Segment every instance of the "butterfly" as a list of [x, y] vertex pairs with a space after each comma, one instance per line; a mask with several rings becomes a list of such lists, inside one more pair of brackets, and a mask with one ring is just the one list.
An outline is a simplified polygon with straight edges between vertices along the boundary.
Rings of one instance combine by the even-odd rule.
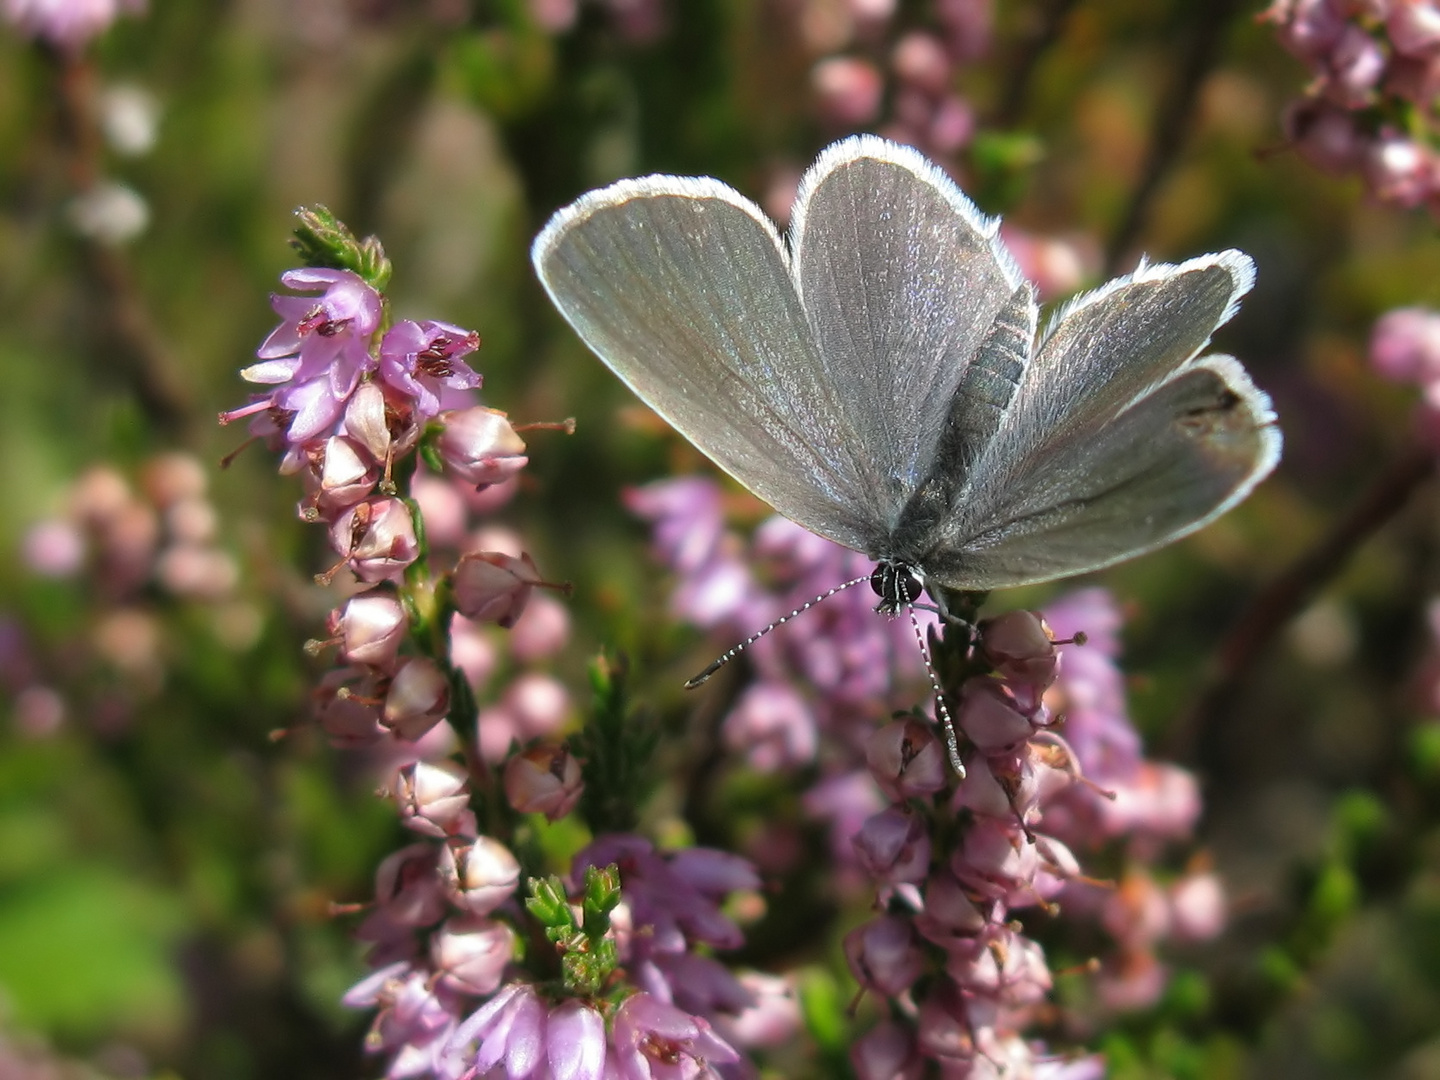
[[943, 172], [914, 149], [871, 136], [854, 136], [826, 148], [800, 182], [786, 238], [756, 204], [714, 178], [657, 175], [614, 182], [557, 211], [532, 244], [532, 262], [553, 303], [582, 339], [645, 403], [746, 488], [802, 527], [874, 559], [879, 609], [892, 614], [927, 591], [944, 610], [938, 587], [974, 591], [1039, 582], [1102, 568], [1163, 546], [1201, 527], [1241, 501], [1278, 463], [1282, 441], [1270, 401], [1233, 356], [1202, 353], [1216, 329], [1232, 317], [1255, 277], [1251, 258], [1234, 249], [1173, 264], [1149, 264], [1065, 303], [1041, 326], [1037, 294], [999, 237], [999, 219], [983, 215]]

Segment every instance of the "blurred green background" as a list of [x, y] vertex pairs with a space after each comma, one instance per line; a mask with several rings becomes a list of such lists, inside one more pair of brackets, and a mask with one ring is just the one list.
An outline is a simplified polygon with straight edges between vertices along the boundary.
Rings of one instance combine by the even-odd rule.
[[[0, 724], [0, 1025], [13, 1046], [48, 1045], [111, 1074], [231, 1078], [372, 1076], [360, 1050], [366, 1020], [337, 1004], [364, 966], [331, 902], [364, 900], [375, 864], [405, 837], [363, 776], [307, 729], [270, 739], [306, 716], [308, 691], [326, 665], [303, 656], [332, 599], [308, 579], [330, 561], [323, 534], [295, 520], [296, 485], [259, 446], [218, 468], [244, 435], [213, 420], [247, 396], [237, 373], [275, 322], [266, 299], [293, 260], [285, 242], [297, 204], [327, 203], [358, 232], [379, 234], [396, 268], [391, 292], [399, 317], [440, 318], [480, 330], [486, 401], [520, 419], [578, 418], [574, 437], [534, 437], [523, 491], [504, 511], [549, 578], [574, 581], [575, 640], [555, 670], [583, 699], [584, 664], [601, 646], [629, 651], [643, 693], [677, 735], [702, 705], [675, 689], [715, 648], [665, 620], [666, 581], [645, 558], [645, 532], [619, 505], [623, 486], [704, 466], [692, 449], [632, 417], [630, 398], [550, 312], [529, 268], [527, 243], [554, 208], [602, 181], [652, 171], [712, 174], [761, 199], [847, 128], [819, 107], [810, 73], [841, 0], [671, 0], [654, 34], [629, 34], [607, 6], [583, 3], [571, 28], [547, 30], [522, 1], [153, 0], [147, 15], [123, 19], [75, 66], [0, 26], [0, 444], [12, 510], [0, 522], [0, 592], [6, 659], [62, 693], [64, 718], [42, 732], [21, 722], [16, 676]], [[1133, 710], [1153, 749], [1199, 772], [1208, 804], [1200, 843], [1231, 889], [1232, 929], [1216, 946], [1176, 960], [1183, 973], [1160, 1009], [1117, 1026], [1103, 1041], [1116, 1076], [1440, 1077], [1440, 708], [1426, 608], [1440, 589], [1440, 504], [1412, 434], [1413, 392], [1379, 381], [1365, 359], [1370, 324], [1392, 305], [1440, 305], [1440, 245], [1430, 218], [1367, 201], [1358, 179], [1322, 175], [1285, 147], [1278, 117], [1308, 78], [1247, 4], [1149, 0], [1018, 0], [997, 4], [992, 43], [955, 75], [978, 129], [953, 162], [981, 208], [1034, 235], [1070, 237], [1092, 285], [1109, 269], [1238, 246], [1256, 258], [1259, 283], [1218, 339], [1274, 398], [1287, 443], [1280, 470], [1240, 509], [1188, 541], [1102, 576], [1126, 607]], [[127, 599], [156, 634], [151, 665], [138, 675], [97, 642], [116, 604], [100, 590], [32, 575], [19, 556], [28, 528], [59, 509], [76, 475], [102, 461], [133, 478], [151, 454], [179, 447], [199, 455], [239, 583], [221, 602], [188, 602], [149, 588]], [[1337, 566], [1306, 569], [1272, 636], [1246, 645], [1233, 629], [1254, 600], [1370, 497], [1378, 500]], [[80, 103], [117, 84], [144, 88], [159, 107], [154, 149], [128, 157], [87, 140]], [[70, 201], [100, 174], [127, 184], [148, 207], [149, 227], [119, 247], [77, 236]], [[930, 5], [906, 0], [877, 39], [839, 40], [835, 52], [882, 56], [897, 34], [934, 18]], [[991, 598], [992, 608], [1038, 604], [1058, 587]]]

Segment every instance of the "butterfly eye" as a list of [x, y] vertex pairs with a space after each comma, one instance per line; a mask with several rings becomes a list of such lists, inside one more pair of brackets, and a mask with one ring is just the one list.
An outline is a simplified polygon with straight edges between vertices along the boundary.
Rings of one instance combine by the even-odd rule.
[[877, 564], [870, 578], [871, 589], [883, 600], [878, 610], [893, 613], [903, 606], [915, 603], [920, 597], [923, 590], [923, 578], [916, 568], [906, 563], [888, 561]]

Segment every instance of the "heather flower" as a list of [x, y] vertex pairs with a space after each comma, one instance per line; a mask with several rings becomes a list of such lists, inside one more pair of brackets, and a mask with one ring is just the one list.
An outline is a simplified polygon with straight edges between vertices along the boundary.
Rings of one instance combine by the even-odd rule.
[[515, 933], [506, 923], [474, 915], [463, 915], [450, 918], [431, 938], [430, 955], [438, 976], [438, 985], [459, 993], [481, 996], [494, 992], [500, 985], [515, 948]]
[[507, 800], [513, 809], [521, 813], [543, 813], [551, 822], [563, 817], [573, 810], [583, 792], [582, 774], [579, 762], [564, 746], [542, 744], [510, 757], [505, 766], [503, 784]]
[[733, 1048], [716, 1034], [705, 1020], [688, 1014], [643, 992], [629, 996], [616, 1012], [612, 1036], [612, 1048], [619, 1075], [623, 1080], [687, 1080], [712, 1073], [711, 1066], [729, 1064], [740, 1060]]
[[410, 403], [421, 422], [440, 413], [444, 393], [476, 389], [481, 385], [481, 378], [461, 358], [479, 347], [479, 335], [442, 322], [428, 321], [422, 323], [406, 320], [397, 323], [387, 331], [380, 345], [377, 376], [380, 381]]
[[494, 621], [503, 627], [512, 627], [523, 612], [534, 587], [544, 584], [533, 561], [526, 553], [517, 557], [493, 551], [483, 551], [464, 554], [454, 570], [453, 584], [456, 606], [461, 615], [476, 622]]
[[399, 579], [409, 565], [418, 557], [419, 549], [410, 509], [401, 499], [388, 497], [379, 497], [366, 500], [343, 512], [330, 527], [331, 544], [360, 581], [371, 583]]
[[440, 420], [443, 427], [436, 444], [437, 450], [447, 470], [457, 478], [480, 488], [503, 482], [514, 476], [528, 461], [525, 452], [526, 446], [503, 412], [481, 406], [441, 414]]
[[377, 365], [370, 353], [370, 338], [380, 325], [381, 296], [353, 272], [308, 267], [283, 274], [281, 280], [287, 287], [306, 292], [322, 292], [318, 300], [312, 297], [273, 295], [272, 305], [283, 321], [256, 350], [261, 362], [241, 371], [246, 381], [280, 387], [271, 394], [221, 416], [222, 424], [263, 410], [284, 418], [286, 441], [297, 445], [328, 432], [341, 417], [346, 403], [359, 385], [361, 376]]
[[452, 840], [441, 847], [438, 865], [439, 877], [447, 896], [456, 907], [475, 915], [488, 915], [512, 896], [518, 884], [521, 870], [519, 862], [506, 846], [487, 836], [480, 836], [468, 841]]
[[435, 661], [425, 657], [415, 657], [404, 660], [389, 682], [382, 709], [381, 723], [403, 740], [415, 741], [446, 717], [450, 702], [450, 690], [448, 678]]
[[145, 0], [4, 0], [0, 13], [23, 33], [33, 37], [42, 38], [54, 45], [76, 53], [93, 38], [105, 30], [122, 14], [137, 14], [145, 10]]
[[332, 639], [339, 642], [342, 656], [348, 663], [365, 665], [387, 672], [394, 670], [400, 646], [404, 640], [408, 626], [408, 619], [402, 605], [394, 594], [384, 589], [376, 589], [352, 596], [343, 606], [334, 610], [328, 618], [327, 627]]
[[468, 779], [463, 768], [450, 761], [435, 762], [415, 761], [402, 767], [395, 778], [394, 793], [402, 824], [417, 832], [438, 838], [454, 834], [456, 826], [469, 811]]

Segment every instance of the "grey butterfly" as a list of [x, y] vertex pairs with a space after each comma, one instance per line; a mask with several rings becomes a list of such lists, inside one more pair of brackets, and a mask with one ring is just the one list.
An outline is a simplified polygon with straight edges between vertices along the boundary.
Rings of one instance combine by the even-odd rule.
[[1253, 284], [1253, 262], [1233, 249], [1173, 265], [1151, 264], [1064, 304], [1039, 331], [1037, 296], [998, 236], [999, 220], [985, 216], [937, 167], [911, 148], [860, 135], [826, 148], [802, 180], [785, 241], [759, 207], [716, 179], [656, 175], [614, 183], [556, 212], [534, 243], [531, 258], [554, 304], [585, 342], [642, 400], [750, 491], [803, 527], [875, 559], [880, 609], [893, 613], [932, 585], [973, 591], [1032, 583], [1105, 567], [1171, 542], [1203, 526], [1242, 500], [1276, 465], [1282, 443], [1269, 400], [1232, 356], [1199, 354]]

